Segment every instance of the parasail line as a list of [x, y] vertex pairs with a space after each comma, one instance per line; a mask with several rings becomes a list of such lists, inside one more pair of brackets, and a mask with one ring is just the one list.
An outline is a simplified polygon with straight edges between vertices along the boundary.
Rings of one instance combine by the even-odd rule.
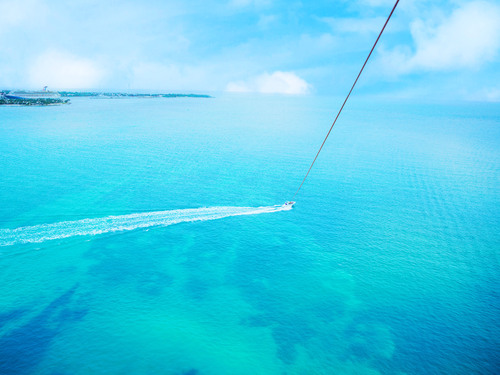
[[295, 193], [293, 197], [295, 197], [301, 188], [309, 174], [313, 166], [325, 143], [331, 131], [342, 111], [356, 84], [368, 61], [383, 32], [398, 4], [400, 0], [397, 0], [388, 17], [377, 38], [360, 71], [341, 107], [331, 126], [318, 151], [306, 174], [299, 187]]

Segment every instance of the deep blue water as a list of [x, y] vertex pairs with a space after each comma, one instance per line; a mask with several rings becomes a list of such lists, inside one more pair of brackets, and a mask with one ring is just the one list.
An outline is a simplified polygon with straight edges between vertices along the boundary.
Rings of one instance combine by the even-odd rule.
[[0, 107], [0, 374], [210, 374], [496, 374], [500, 366], [500, 230], [500, 105], [495, 103], [423, 104], [351, 98], [301, 191], [294, 209], [285, 211], [272, 207], [292, 198], [342, 102], [335, 98], [235, 95], [224, 94], [211, 99], [73, 99], [71, 105], [55, 107]]

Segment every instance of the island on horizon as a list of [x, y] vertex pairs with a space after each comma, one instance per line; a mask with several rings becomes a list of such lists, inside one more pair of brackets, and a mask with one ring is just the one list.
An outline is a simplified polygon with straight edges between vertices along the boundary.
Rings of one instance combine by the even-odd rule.
[[70, 98], [77, 97], [91, 97], [107, 99], [108, 98], [124, 98], [128, 97], [139, 98], [175, 98], [179, 97], [198, 98], [211, 98], [211, 95], [199, 94], [160, 93], [133, 93], [111, 92], [98, 92], [76, 91], [48, 91], [46, 85], [42, 90], [38, 91], [20, 90], [4, 90], [0, 91], [0, 105], [36, 106], [70, 104]]

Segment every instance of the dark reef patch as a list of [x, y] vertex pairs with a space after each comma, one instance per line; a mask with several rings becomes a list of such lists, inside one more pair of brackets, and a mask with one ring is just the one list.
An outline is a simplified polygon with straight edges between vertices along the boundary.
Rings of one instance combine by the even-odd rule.
[[[68, 324], [83, 319], [87, 312], [86, 310], [78, 309], [74, 309], [70, 307], [74, 294], [79, 285], [77, 284], [55, 299], [37, 315], [32, 318], [25, 324], [12, 330], [7, 334], [0, 338], [0, 373], [4, 375], [17, 374], [26, 374], [33, 370], [43, 359], [53, 340], [64, 328]], [[27, 314], [27, 310], [21, 310], [17, 309], [2, 315], [5, 322], [21, 317]]]

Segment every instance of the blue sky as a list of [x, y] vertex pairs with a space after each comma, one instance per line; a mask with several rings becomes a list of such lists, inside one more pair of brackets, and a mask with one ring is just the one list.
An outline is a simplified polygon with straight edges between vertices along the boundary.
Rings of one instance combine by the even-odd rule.
[[[173, 92], [207, 92], [228, 91], [322, 95], [341, 95], [347, 92], [393, 5], [395, 0], [313, 0], [309, 1], [279, 0], [165, 0], [161, 1], [29, 0], [0, 0], [0, 88], [39, 88], [47, 84], [54, 89], [145, 90]], [[420, 0], [401, 0], [356, 90], [361, 94], [409, 98], [434, 98], [500, 101], [500, 1]]]

